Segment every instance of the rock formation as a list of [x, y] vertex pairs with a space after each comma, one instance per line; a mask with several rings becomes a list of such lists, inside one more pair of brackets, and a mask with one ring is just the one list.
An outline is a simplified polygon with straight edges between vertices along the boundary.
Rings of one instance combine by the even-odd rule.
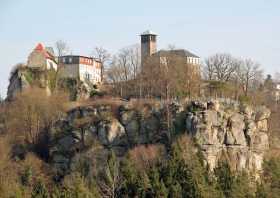
[[[166, 118], [166, 105], [161, 103], [153, 104], [146, 104], [138, 108], [128, 103], [115, 108], [106, 105], [79, 107], [75, 108], [68, 112], [66, 117], [57, 121], [51, 131], [50, 138], [51, 144], [49, 150], [50, 158], [54, 168], [61, 175], [65, 174], [74, 167], [77, 160], [81, 155], [88, 155], [94, 152], [93, 148], [96, 142], [102, 145], [105, 149], [110, 148], [114, 150], [118, 156], [122, 156], [130, 148], [136, 145], [158, 143], [166, 143], [171, 135], [167, 133]], [[184, 131], [176, 131], [176, 135], [180, 133], [186, 133], [190, 135], [197, 144], [203, 155], [205, 163], [211, 172], [217, 165], [219, 160], [227, 160], [233, 169], [238, 170], [244, 169], [253, 173], [257, 176], [262, 169], [263, 156], [268, 148], [268, 129], [267, 120], [270, 115], [270, 110], [265, 107], [258, 107], [254, 109], [245, 105], [239, 105], [236, 101], [231, 103], [214, 101], [206, 102], [193, 101], [186, 104], [170, 104], [168, 109], [170, 110], [172, 121], [175, 125], [183, 126]]]
[[239, 105], [235, 102], [228, 104], [222, 104], [216, 101], [212, 101], [207, 103], [197, 102], [193, 102], [189, 105], [189, 109], [186, 120], [186, 127], [188, 132], [195, 140], [201, 149], [204, 159], [210, 170], [213, 170], [217, 165], [218, 161], [223, 159], [227, 160], [232, 168], [239, 171], [248, 170], [257, 177], [262, 168], [263, 157], [269, 146], [268, 135], [268, 128], [267, 121], [270, 116], [270, 110], [263, 106], [258, 107], [254, 110], [250, 107], [246, 105]]

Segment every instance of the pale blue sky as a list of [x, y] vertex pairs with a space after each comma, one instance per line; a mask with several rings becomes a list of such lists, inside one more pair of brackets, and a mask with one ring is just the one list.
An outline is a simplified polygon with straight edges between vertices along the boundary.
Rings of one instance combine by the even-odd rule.
[[218, 52], [229, 52], [236, 56], [251, 58], [259, 62], [267, 73], [273, 73], [280, 70], [280, 0], [173, 0], [169, 1], [161, 0], [98, 0], [12, 0], [0, 0], [0, 94], [5, 96], [11, 67], [17, 63], [26, 61], [28, 55], [39, 41], [47, 45], [53, 45], [57, 39], [62, 39], [68, 42], [74, 54], [89, 55], [95, 45], [101, 45], [113, 53], [119, 49], [139, 42], [138, 34], [146, 30], [150, 29], [159, 34], [158, 43], [158, 48], [165, 48], [169, 44], [173, 44], [179, 48], [186, 48], [203, 58]]

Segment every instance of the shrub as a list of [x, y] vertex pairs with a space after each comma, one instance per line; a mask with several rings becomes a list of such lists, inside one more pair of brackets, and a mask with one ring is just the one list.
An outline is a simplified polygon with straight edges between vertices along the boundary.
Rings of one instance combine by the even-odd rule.
[[35, 184], [31, 193], [31, 198], [48, 198], [49, 196], [48, 190], [47, 189], [44, 183], [40, 180], [36, 183]]

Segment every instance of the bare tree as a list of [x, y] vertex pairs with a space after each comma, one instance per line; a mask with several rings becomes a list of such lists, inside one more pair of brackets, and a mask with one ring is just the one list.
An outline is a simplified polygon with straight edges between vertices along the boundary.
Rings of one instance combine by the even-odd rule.
[[112, 84], [116, 92], [117, 94], [118, 92], [121, 96], [128, 95], [135, 95], [137, 90], [139, 90], [140, 78], [139, 79], [140, 65], [140, 52], [139, 47], [138, 45], [134, 45], [122, 49], [112, 58], [110, 66], [106, 72], [107, 76], [107, 80]]
[[205, 79], [208, 80], [214, 80], [215, 78], [215, 68], [213, 64], [212, 65], [212, 60], [209, 58], [208, 57], [205, 61], [205, 64], [203, 70], [203, 74]]
[[105, 67], [106, 63], [110, 60], [111, 56], [109, 52], [105, 49], [102, 47], [95, 47], [93, 53], [93, 55], [97, 58], [98, 58], [101, 63], [101, 81], [105, 80], [104, 79], [104, 75]]
[[279, 73], [278, 71], [274, 73], [273, 78], [275, 82], [279, 83], [280, 81], [280, 71]]
[[69, 53], [70, 48], [69, 48], [68, 44], [64, 41], [63, 40], [59, 40], [55, 43], [55, 47], [57, 52], [58, 57], [60, 57], [66, 55], [68, 53]]
[[236, 72], [239, 79], [239, 81], [243, 88], [243, 91], [246, 97], [248, 94], [249, 87], [250, 88], [254, 88], [258, 87], [259, 84], [260, 86], [260, 81], [261, 81], [263, 76], [263, 72], [260, 68], [260, 65], [250, 59], [247, 59], [241, 62], [243, 63], [238, 67]]
[[207, 58], [205, 62], [206, 64], [204, 68], [204, 74], [207, 78], [209, 80], [217, 80], [225, 82], [229, 81], [233, 75], [236, 69], [235, 60], [230, 54], [223, 53], [221, 54], [216, 54]]
[[128, 54], [131, 67], [132, 71], [132, 78], [135, 79], [136, 79], [138, 74], [139, 74], [140, 71], [141, 61], [140, 46], [138, 45], [134, 45], [130, 47], [129, 48], [129, 52]]

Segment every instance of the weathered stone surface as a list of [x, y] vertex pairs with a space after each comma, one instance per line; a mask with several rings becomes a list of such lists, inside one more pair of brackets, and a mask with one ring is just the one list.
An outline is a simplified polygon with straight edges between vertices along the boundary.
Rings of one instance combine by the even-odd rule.
[[268, 131], [268, 126], [267, 119], [262, 119], [264, 120], [257, 121], [257, 127], [260, 131], [264, 131], [264, 132]]
[[107, 121], [108, 120], [102, 121], [98, 124], [98, 137], [100, 142], [105, 145], [116, 144], [120, 144], [120, 143], [122, 139], [125, 134], [125, 130], [118, 120], [114, 119], [113, 120]]
[[267, 133], [268, 129], [267, 119], [270, 117], [270, 110], [264, 106], [256, 108], [256, 110], [247, 105], [240, 105], [239, 107], [230, 103], [223, 103], [217, 104], [217, 101], [207, 102], [207, 107], [201, 102], [192, 102], [187, 109], [189, 110], [186, 114], [186, 130], [196, 141], [201, 148], [204, 159], [210, 170], [213, 170], [217, 165], [217, 161], [226, 159], [229, 163], [233, 170], [246, 170], [255, 173], [255, 177], [256, 179], [262, 168], [263, 155], [267, 150], [269, 146]]
[[[51, 144], [49, 150], [51, 160], [56, 170], [61, 174], [65, 174], [67, 171], [76, 169], [82, 161], [90, 161], [91, 157], [94, 153], [93, 147], [96, 142], [100, 143], [104, 151], [108, 148], [113, 149], [118, 156], [124, 155], [127, 150], [135, 145], [142, 144], [162, 143], [166, 141], [167, 135], [166, 104], [157, 103], [154, 107], [152, 104], [143, 105], [143, 108], [135, 108], [129, 103], [119, 107], [117, 113], [113, 113], [111, 107], [107, 105], [82, 107], [78, 107], [68, 112], [64, 119], [57, 121], [51, 130], [50, 137]], [[256, 178], [258, 173], [262, 168], [262, 162], [264, 154], [268, 148], [268, 132], [267, 120], [270, 115], [270, 110], [265, 107], [259, 107], [255, 109], [249, 106], [238, 106], [237, 102], [226, 100], [222, 102], [216, 100], [212, 101], [204, 102], [199, 101], [189, 102], [187, 106], [173, 102], [168, 107], [172, 123], [180, 122], [190, 136], [194, 138], [198, 146], [201, 150], [204, 161], [210, 170], [214, 170], [220, 160], [226, 159], [234, 170], [246, 170], [255, 173]], [[92, 162], [90, 166], [95, 166]], [[184, 119], [177, 119], [179, 117]]]
[[263, 106], [257, 108], [255, 120], [258, 121], [265, 120], [263, 119], [268, 119], [270, 116], [271, 112], [267, 107]]

